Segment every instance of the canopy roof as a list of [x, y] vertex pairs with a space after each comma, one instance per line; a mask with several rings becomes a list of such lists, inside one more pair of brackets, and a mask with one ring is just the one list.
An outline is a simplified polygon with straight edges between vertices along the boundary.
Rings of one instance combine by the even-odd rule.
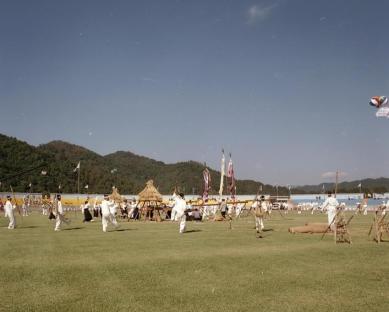
[[146, 184], [146, 186], [138, 195], [139, 197], [139, 201], [150, 201], [161, 202], [162, 200], [162, 196], [155, 187], [153, 183], [153, 180], [149, 180]]
[[117, 201], [121, 201], [122, 200], [122, 196], [119, 193], [116, 187], [113, 187], [112, 190], [112, 194], [109, 196], [111, 200]]

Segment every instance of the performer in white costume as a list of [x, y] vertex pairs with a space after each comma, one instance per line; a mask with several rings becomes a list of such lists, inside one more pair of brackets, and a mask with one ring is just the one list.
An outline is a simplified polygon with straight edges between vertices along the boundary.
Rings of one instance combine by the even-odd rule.
[[331, 192], [329, 192], [327, 198], [323, 204], [322, 208], [325, 212], [326, 209], [328, 216], [328, 225], [332, 224], [331, 225], [331, 230], [334, 230], [335, 228], [335, 222], [333, 222], [336, 215], [337, 208], [339, 205], [338, 201], [333, 197]]
[[23, 216], [28, 216], [29, 206], [30, 206], [29, 202], [29, 198], [28, 195], [23, 197], [23, 203], [22, 208]]
[[254, 209], [255, 219], [256, 232], [259, 233], [261, 233], [264, 227], [264, 225], [263, 220], [268, 206], [263, 195], [262, 194], [260, 201], [258, 199], [253, 203], [252, 208]]
[[184, 194], [182, 193], [181, 192], [178, 196], [175, 192], [173, 195], [174, 205], [173, 209], [175, 212], [175, 220], [179, 221], [180, 223], [179, 229], [179, 233], [184, 233], [186, 229], [186, 217], [185, 213], [186, 207], [186, 202], [184, 198]]
[[109, 199], [108, 195], [104, 195], [104, 198], [101, 204], [102, 223], [103, 231], [104, 232], [108, 231], [107, 230], [108, 223], [112, 223], [115, 227], [116, 228], [118, 227], [118, 223], [117, 223], [115, 215], [117, 206], [113, 201], [109, 201]]
[[8, 229], [14, 229], [16, 225], [14, 213], [14, 209], [17, 207], [14, 205], [12, 205], [11, 200], [11, 196], [8, 195], [7, 198], [5, 205], [4, 204], [5, 217], [8, 217], [9, 221]]
[[128, 213], [128, 218], [131, 219], [131, 218], [136, 219], [134, 218], [138, 219], [139, 215], [138, 208], [138, 204], [134, 197], [130, 205], [129, 204], [130, 209]]
[[60, 231], [61, 229], [61, 224], [64, 223], [69, 224], [70, 222], [70, 220], [66, 219], [64, 215], [64, 210], [62, 206], [61, 200], [61, 196], [59, 193], [57, 196], [56, 210], [55, 208], [56, 218], [55, 232], [56, 231]]

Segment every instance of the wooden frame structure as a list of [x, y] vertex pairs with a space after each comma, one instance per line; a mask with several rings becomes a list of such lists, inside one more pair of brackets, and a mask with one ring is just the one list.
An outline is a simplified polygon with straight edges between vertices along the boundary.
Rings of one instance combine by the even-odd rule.
[[331, 230], [332, 225], [334, 225], [335, 229], [333, 230], [334, 236], [334, 242], [335, 244], [340, 243], [345, 243], [352, 244], [351, 235], [349, 231], [348, 227], [355, 214], [354, 214], [348, 219], [346, 219], [346, 217], [342, 208], [338, 207], [337, 209], [338, 209], [332, 221], [328, 226], [326, 230], [323, 234], [321, 239], [323, 239], [326, 234], [329, 230]]
[[373, 233], [373, 240], [377, 242], [378, 244], [382, 241], [383, 241], [382, 237], [385, 233], [389, 235], [389, 221], [385, 220], [386, 217], [385, 206], [380, 206], [375, 212], [373, 222], [368, 233], [368, 237], [369, 236]]

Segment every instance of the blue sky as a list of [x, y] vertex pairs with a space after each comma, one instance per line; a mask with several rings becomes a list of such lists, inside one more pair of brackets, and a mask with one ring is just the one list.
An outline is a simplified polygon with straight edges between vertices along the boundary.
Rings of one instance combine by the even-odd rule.
[[389, 120], [377, 119], [373, 108], [368, 106], [369, 97], [376, 95], [389, 95], [388, 1], [320, 1], [299, 0], [259, 1], [4, 1], [0, 1], [0, 132], [36, 145], [59, 139], [82, 145], [102, 154], [126, 150], [167, 162], [187, 160], [205, 161], [214, 168], [219, 168], [221, 147], [232, 153], [237, 176], [275, 184], [297, 184], [329, 182], [337, 168], [343, 171], [343, 181], [389, 175], [389, 147], [387, 140]]

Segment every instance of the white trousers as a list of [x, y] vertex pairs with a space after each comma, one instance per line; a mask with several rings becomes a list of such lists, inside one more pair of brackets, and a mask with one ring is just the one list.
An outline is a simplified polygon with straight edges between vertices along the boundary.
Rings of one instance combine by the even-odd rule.
[[[334, 219], [336, 214], [336, 210], [334, 209], [330, 209], [332, 210], [328, 210], [328, 225], [332, 224], [331, 223]], [[335, 221], [334, 221], [331, 226], [331, 230], [334, 230], [335, 228]]]
[[237, 206], [235, 212], [236, 217], [238, 217], [240, 215], [242, 208], [241, 206]]
[[69, 224], [69, 222], [65, 217], [64, 215], [58, 213], [56, 217], [55, 231], [60, 231], [61, 229], [62, 222], [63, 223]]
[[264, 217], [257, 217], [256, 215], [255, 220], [256, 230], [258, 231], [262, 231], [264, 227], [263, 218]]
[[177, 218], [180, 223], [179, 228], [179, 233], [183, 234], [186, 230], [186, 216], [184, 213], [182, 216]]
[[8, 217], [9, 221], [8, 229], [14, 229], [16, 224], [15, 219], [14, 213], [12, 209], [11, 211], [7, 211], [5, 212], [5, 216]]
[[177, 221], [177, 211], [173, 208], [171, 212], [171, 221]]
[[116, 228], [118, 225], [117, 221], [114, 215], [110, 214], [103, 214], [102, 217], [102, 222], [103, 232], [105, 232], [107, 231], [107, 227], [109, 223], [113, 224]]

